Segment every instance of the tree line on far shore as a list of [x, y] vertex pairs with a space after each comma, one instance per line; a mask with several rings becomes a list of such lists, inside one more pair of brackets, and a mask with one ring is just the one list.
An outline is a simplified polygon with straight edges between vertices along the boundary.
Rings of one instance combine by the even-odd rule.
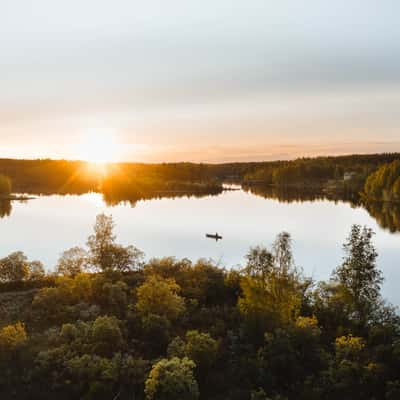
[[3, 175], [0, 175], [0, 197], [3, 196], [8, 196], [10, 195], [12, 191], [11, 179]]
[[389, 201], [400, 202], [400, 160], [396, 160], [391, 163], [385, 164], [367, 178], [364, 193], [367, 198], [378, 201]]
[[366, 179], [383, 165], [400, 159], [400, 153], [385, 153], [381, 154], [357, 155], [330, 157], [300, 158], [295, 160], [281, 161], [211, 164], [199, 163], [165, 163], [155, 164], [133, 163], [115, 163], [101, 166], [82, 161], [54, 160], [22, 160], [0, 159], [0, 174], [11, 179], [15, 191], [20, 193], [43, 194], [65, 193], [78, 194], [93, 191], [103, 192], [107, 197], [115, 201], [119, 199], [132, 200], [145, 197], [155, 193], [179, 192], [196, 193], [206, 192], [215, 193], [220, 190], [223, 182], [232, 182], [248, 185], [257, 184], [304, 187], [305, 186], [319, 188], [330, 183], [343, 181], [346, 176], [346, 189], [357, 192], [363, 189]]

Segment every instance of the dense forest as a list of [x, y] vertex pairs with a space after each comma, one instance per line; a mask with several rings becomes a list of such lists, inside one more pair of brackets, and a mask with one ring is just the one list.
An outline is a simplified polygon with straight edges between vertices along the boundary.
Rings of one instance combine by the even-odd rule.
[[266, 184], [278, 186], [295, 187], [307, 187], [331, 189], [336, 190], [357, 192], [363, 189], [366, 179], [378, 168], [384, 164], [400, 159], [400, 154], [396, 153], [389, 154], [357, 155], [331, 157], [303, 158], [291, 161], [280, 161], [263, 165], [257, 168], [254, 173], [249, 173], [244, 176], [244, 183], [249, 185], [258, 184]]
[[0, 398], [26, 400], [66, 399], [227, 400], [305, 399], [360, 400], [371, 399], [394, 400], [400, 398], [400, 319], [395, 309], [383, 300], [380, 293], [383, 277], [377, 265], [378, 256], [373, 244], [373, 231], [354, 224], [344, 245], [343, 262], [333, 272], [330, 281], [315, 282], [304, 274], [294, 261], [291, 236], [286, 231], [279, 234], [271, 248], [257, 247], [249, 249], [243, 269], [221, 269], [209, 260], [190, 261], [168, 258], [145, 261], [143, 253], [134, 246], [123, 246], [117, 243], [112, 217], [98, 215], [93, 233], [88, 238], [86, 248], [75, 247], [63, 253], [53, 271], [46, 274], [40, 261], [31, 261], [19, 251], [0, 260]]
[[[115, 200], [134, 200], [150, 197], [162, 193], [215, 193], [222, 190], [222, 182], [240, 183], [249, 186], [260, 184], [267, 185], [341, 189], [346, 188], [354, 192], [362, 190], [366, 179], [382, 165], [400, 159], [400, 153], [359, 155], [332, 157], [304, 158], [288, 161], [218, 164], [170, 163], [155, 164], [123, 163], [98, 166], [83, 161], [49, 160], [20, 160], [0, 159], [0, 174], [10, 178], [15, 192], [38, 194], [71, 193], [77, 194], [92, 191], [103, 192], [107, 198]], [[349, 179], [344, 179], [347, 173]]]
[[382, 165], [377, 171], [370, 175], [366, 181], [364, 192], [367, 198], [380, 201], [389, 201], [400, 202], [400, 160], [396, 160], [391, 163]]

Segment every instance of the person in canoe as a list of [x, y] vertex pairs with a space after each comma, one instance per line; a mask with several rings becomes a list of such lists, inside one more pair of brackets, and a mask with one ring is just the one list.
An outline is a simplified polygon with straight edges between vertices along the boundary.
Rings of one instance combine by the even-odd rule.
[[213, 234], [206, 234], [207, 239], [208, 238], [215, 239], [216, 241], [221, 240], [222, 240], [222, 236], [217, 233]]

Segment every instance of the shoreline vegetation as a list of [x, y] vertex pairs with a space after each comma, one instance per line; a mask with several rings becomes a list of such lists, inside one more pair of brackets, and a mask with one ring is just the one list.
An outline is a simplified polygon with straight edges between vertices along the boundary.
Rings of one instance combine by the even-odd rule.
[[[388, 197], [378, 194], [384, 190], [400, 191], [400, 180], [392, 179], [399, 176], [400, 153], [384, 153], [380, 154], [327, 157], [304, 158], [288, 161], [254, 162], [217, 164], [175, 163], [150, 164], [136, 163], [115, 163], [99, 165], [81, 161], [53, 160], [24, 160], [0, 159], [0, 194], [10, 194], [12, 184], [13, 192], [31, 194], [77, 194], [89, 192], [97, 192], [112, 196], [123, 197], [127, 200], [158, 193], [211, 193], [225, 190], [224, 183], [240, 184], [247, 187], [268, 186], [297, 189], [321, 191], [325, 193], [349, 194], [364, 194], [374, 200], [383, 200]], [[400, 200], [397, 194], [392, 199]], [[385, 188], [386, 184], [394, 187]]]
[[46, 273], [40, 261], [31, 261], [20, 251], [0, 259], [0, 392], [3, 398], [20, 400], [49, 399], [126, 400], [304, 400], [371, 399], [394, 400], [400, 397], [400, 319], [397, 309], [385, 302], [380, 293], [383, 277], [378, 267], [378, 255], [373, 244], [373, 231], [354, 224], [343, 246], [343, 263], [334, 269], [329, 281], [313, 282], [295, 263], [290, 233], [279, 233], [271, 248], [259, 246], [249, 249], [244, 266], [237, 269], [221, 269], [213, 261], [201, 259], [196, 262], [171, 257], [144, 261], [144, 254], [134, 246], [123, 246], [117, 243], [112, 217], [100, 213], [84, 248], [74, 247], [62, 253], [53, 271]]
[[[381, 154], [328, 157], [304, 158], [288, 161], [212, 164], [176, 163], [150, 164], [130, 163], [108, 164], [100, 165], [79, 161], [53, 160], [22, 160], [0, 159], [0, 218], [10, 215], [12, 210], [11, 201], [18, 200], [31, 200], [32, 196], [58, 194], [84, 194], [90, 192], [101, 193], [107, 205], [113, 206], [123, 202], [129, 203], [133, 208], [138, 201], [164, 198], [187, 197], [199, 197], [222, 194], [224, 191], [237, 190], [237, 184], [245, 191], [260, 196], [286, 202], [324, 199], [332, 201], [343, 201], [366, 209], [372, 217], [376, 219], [380, 226], [393, 232], [400, 231], [400, 153], [385, 153]], [[24, 194], [16, 196], [11, 192]]]
[[37, 197], [32, 196], [20, 195], [0, 195], [0, 201], [26, 201], [35, 199]]

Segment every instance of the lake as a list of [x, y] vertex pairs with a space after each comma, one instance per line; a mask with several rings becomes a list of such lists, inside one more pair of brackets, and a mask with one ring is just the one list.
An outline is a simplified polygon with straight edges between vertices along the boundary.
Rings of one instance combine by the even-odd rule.
[[[147, 258], [169, 256], [194, 260], [201, 258], [212, 258], [222, 267], [232, 268], [243, 264], [245, 255], [251, 246], [260, 245], [270, 246], [278, 233], [284, 230], [291, 233], [296, 263], [304, 269], [305, 273], [317, 280], [328, 279], [332, 271], [342, 260], [342, 245], [349, 232], [351, 225], [355, 223], [370, 226], [376, 233], [374, 242], [379, 253], [378, 266], [383, 270], [385, 279], [383, 290], [384, 297], [396, 305], [400, 304], [399, 278], [400, 234], [381, 227], [366, 209], [343, 202], [335, 202], [324, 199], [285, 202], [278, 199], [266, 198], [240, 190], [224, 192], [218, 196], [168, 198], [140, 201], [133, 206], [127, 203], [109, 207], [103, 200], [101, 194], [41, 196], [33, 200], [12, 203], [12, 209], [0, 221], [0, 258], [16, 250], [23, 250], [30, 259], [37, 259], [43, 262], [47, 269], [52, 269], [62, 251], [77, 245], [83, 246], [92, 229], [96, 215], [103, 212], [113, 215], [119, 243], [132, 244], [144, 251]], [[220, 233], [224, 239], [218, 242], [206, 238], [205, 233]]]

